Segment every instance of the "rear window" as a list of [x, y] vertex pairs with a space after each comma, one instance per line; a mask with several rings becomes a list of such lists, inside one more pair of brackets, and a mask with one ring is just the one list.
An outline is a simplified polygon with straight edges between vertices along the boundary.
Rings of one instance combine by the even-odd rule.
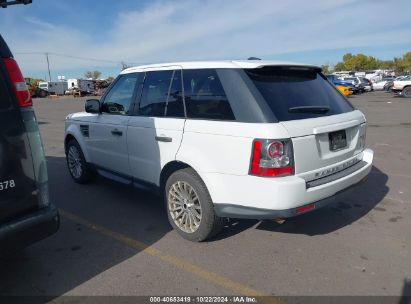
[[246, 69], [245, 71], [276, 117], [280, 121], [284, 121], [304, 119], [320, 117], [345, 113], [353, 110], [352, 106], [318, 70], [314, 69], [299, 67], [283, 67], [267, 67], [255, 69]]

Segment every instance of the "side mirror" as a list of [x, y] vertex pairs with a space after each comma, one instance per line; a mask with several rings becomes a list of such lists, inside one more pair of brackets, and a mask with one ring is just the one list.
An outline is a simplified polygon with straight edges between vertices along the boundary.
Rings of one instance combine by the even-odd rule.
[[98, 113], [96, 114], [100, 113], [100, 101], [97, 99], [88, 99], [90, 100], [86, 100], [85, 107], [85, 111], [88, 113]]

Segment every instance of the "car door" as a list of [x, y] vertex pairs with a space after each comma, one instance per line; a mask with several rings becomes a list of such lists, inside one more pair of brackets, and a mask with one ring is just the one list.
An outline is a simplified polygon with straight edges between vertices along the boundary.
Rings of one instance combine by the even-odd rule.
[[145, 70], [145, 78], [139, 102], [136, 108], [136, 115], [132, 116], [128, 122], [128, 134], [127, 141], [129, 149], [129, 158], [131, 171], [136, 180], [147, 182], [151, 184], [159, 185], [159, 178], [162, 168], [169, 162], [175, 160], [177, 152], [180, 146], [182, 139], [185, 120], [185, 113], [182, 88], [182, 71], [180, 67], [173, 66], [155, 70]]
[[139, 77], [139, 73], [121, 74], [102, 100], [101, 109], [101, 113], [95, 117], [89, 126], [89, 137], [87, 141], [87, 147], [91, 162], [98, 167], [112, 172], [130, 176], [131, 174], [128, 160], [127, 137], [127, 125], [134, 103], [136, 85]]

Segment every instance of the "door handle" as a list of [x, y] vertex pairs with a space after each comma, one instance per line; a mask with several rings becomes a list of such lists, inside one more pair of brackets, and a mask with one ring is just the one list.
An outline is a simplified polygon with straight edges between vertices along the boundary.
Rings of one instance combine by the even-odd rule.
[[155, 136], [156, 141], [167, 142], [172, 142], [172, 138], [171, 137], [159, 136]]
[[118, 136], [122, 136], [123, 132], [117, 129], [115, 129], [111, 131], [112, 135]]

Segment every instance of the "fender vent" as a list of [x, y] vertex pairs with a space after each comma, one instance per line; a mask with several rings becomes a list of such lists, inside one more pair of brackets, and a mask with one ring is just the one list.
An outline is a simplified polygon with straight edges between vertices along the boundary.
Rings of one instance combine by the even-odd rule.
[[89, 137], [89, 126], [87, 125], [80, 125], [80, 130], [83, 136], [85, 137]]

